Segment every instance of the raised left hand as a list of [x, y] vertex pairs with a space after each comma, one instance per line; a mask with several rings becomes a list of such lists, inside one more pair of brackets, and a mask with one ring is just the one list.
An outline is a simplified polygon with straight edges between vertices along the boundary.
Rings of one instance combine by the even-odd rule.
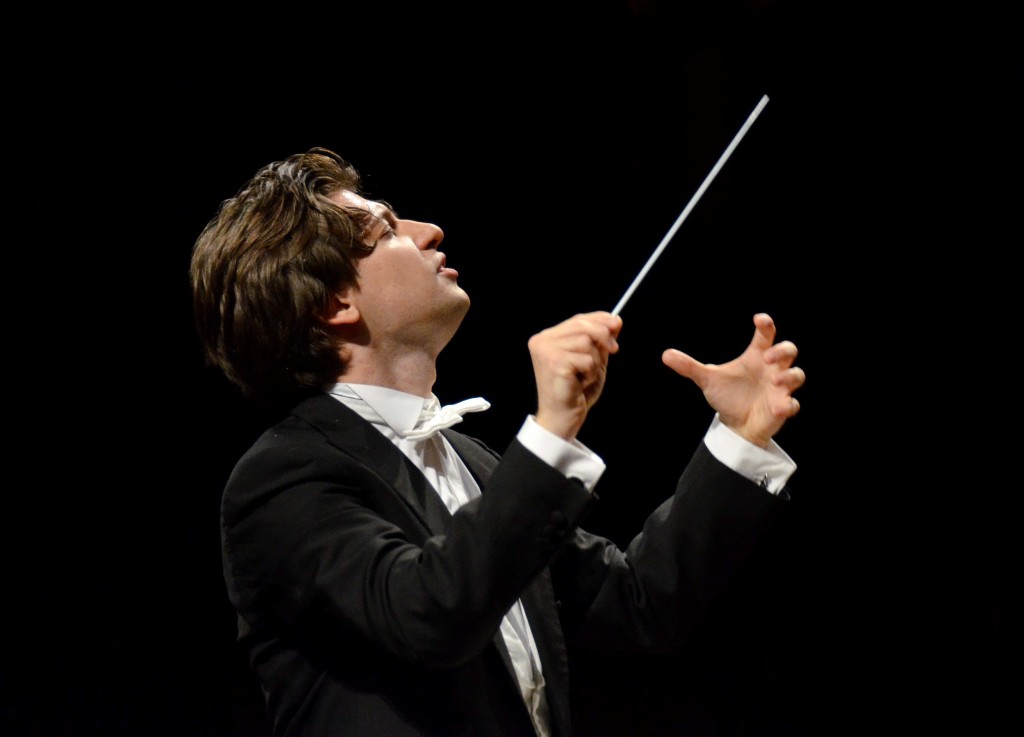
[[719, 415], [722, 422], [743, 437], [761, 447], [766, 447], [771, 438], [780, 430], [787, 420], [798, 413], [801, 404], [791, 394], [804, 384], [806, 377], [802, 369], [792, 365], [797, 355], [796, 345], [789, 341], [774, 343], [776, 332], [774, 321], [766, 312], [754, 315], [755, 332], [751, 342], [741, 355], [725, 364], [718, 365], [701, 363], [684, 352], [668, 348], [662, 355], [663, 363], [681, 375], [690, 379], [700, 388], [709, 404]]

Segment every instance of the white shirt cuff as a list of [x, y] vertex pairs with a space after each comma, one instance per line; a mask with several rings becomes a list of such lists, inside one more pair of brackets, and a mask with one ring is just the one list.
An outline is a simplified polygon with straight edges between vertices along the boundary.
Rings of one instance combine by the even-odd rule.
[[716, 413], [704, 439], [706, 445], [712, 454], [721, 462], [735, 471], [759, 484], [773, 494], [778, 494], [796, 469], [796, 463], [772, 439], [767, 448], [762, 448], [748, 441], [724, 425]]
[[518, 440], [529, 450], [551, 466], [568, 477], [580, 480], [588, 491], [592, 491], [606, 468], [604, 461], [596, 454], [577, 440], [567, 441], [545, 429], [536, 422], [533, 416], [529, 415], [524, 422], [517, 436]]

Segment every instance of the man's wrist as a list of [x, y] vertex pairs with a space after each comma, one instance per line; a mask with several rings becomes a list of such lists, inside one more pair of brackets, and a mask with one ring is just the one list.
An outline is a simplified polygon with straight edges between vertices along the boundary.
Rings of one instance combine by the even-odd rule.
[[796, 468], [796, 464], [774, 440], [770, 440], [767, 446], [762, 448], [748, 440], [724, 424], [717, 412], [705, 436], [704, 441], [709, 450], [718, 460], [738, 473], [761, 485], [773, 494], [777, 494], [785, 485]]
[[606, 468], [604, 461], [595, 453], [575, 439], [567, 440], [541, 425], [534, 416], [530, 415], [526, 418], [516, 438], [529, 450], [551, 466], [569, 477], [579, 479], [588, 490], [592, 491]]

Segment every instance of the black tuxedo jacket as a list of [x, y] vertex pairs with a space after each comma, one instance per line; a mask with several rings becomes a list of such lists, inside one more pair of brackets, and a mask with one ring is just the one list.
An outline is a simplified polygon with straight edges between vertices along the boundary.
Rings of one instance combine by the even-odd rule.
[[541, 656], [554, 736], [572, 734], [566, 642], [623, 650], [661, 650], [676, 645], [699, 619], [784, 502], [719, 463], [702, 444], [687, 465], [672, 496], [658, 507], [625, 551], [578, 526], [595, 497], [576, 480], [566, 478], [514, 440], [501, 456], [475, 439], [451, 430], [442, 431], [478, 480], [483, 495], [451, 515], [418, 469], [378, 430], [327, 394], [301, 401], [286, 418], [264, 433], [238, 462], [227, 483], [222, 502], [223, 561], [229, 596], [238, 613], [239, 638], [263, 687], [275, 735], [292, 737], [533, 736], [499, 629], [501, 618], [521, 596]]

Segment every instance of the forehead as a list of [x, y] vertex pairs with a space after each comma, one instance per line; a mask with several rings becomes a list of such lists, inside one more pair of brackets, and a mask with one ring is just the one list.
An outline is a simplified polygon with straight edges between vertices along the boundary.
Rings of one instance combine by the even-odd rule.
[[375, 216], [380, 218], [388, 212], [388, 208], [379, 202], [368, 200], [357, 194], [349, 190], [340, 190], [328, 196], [330, 200], [343, 207], [363, 209]]

